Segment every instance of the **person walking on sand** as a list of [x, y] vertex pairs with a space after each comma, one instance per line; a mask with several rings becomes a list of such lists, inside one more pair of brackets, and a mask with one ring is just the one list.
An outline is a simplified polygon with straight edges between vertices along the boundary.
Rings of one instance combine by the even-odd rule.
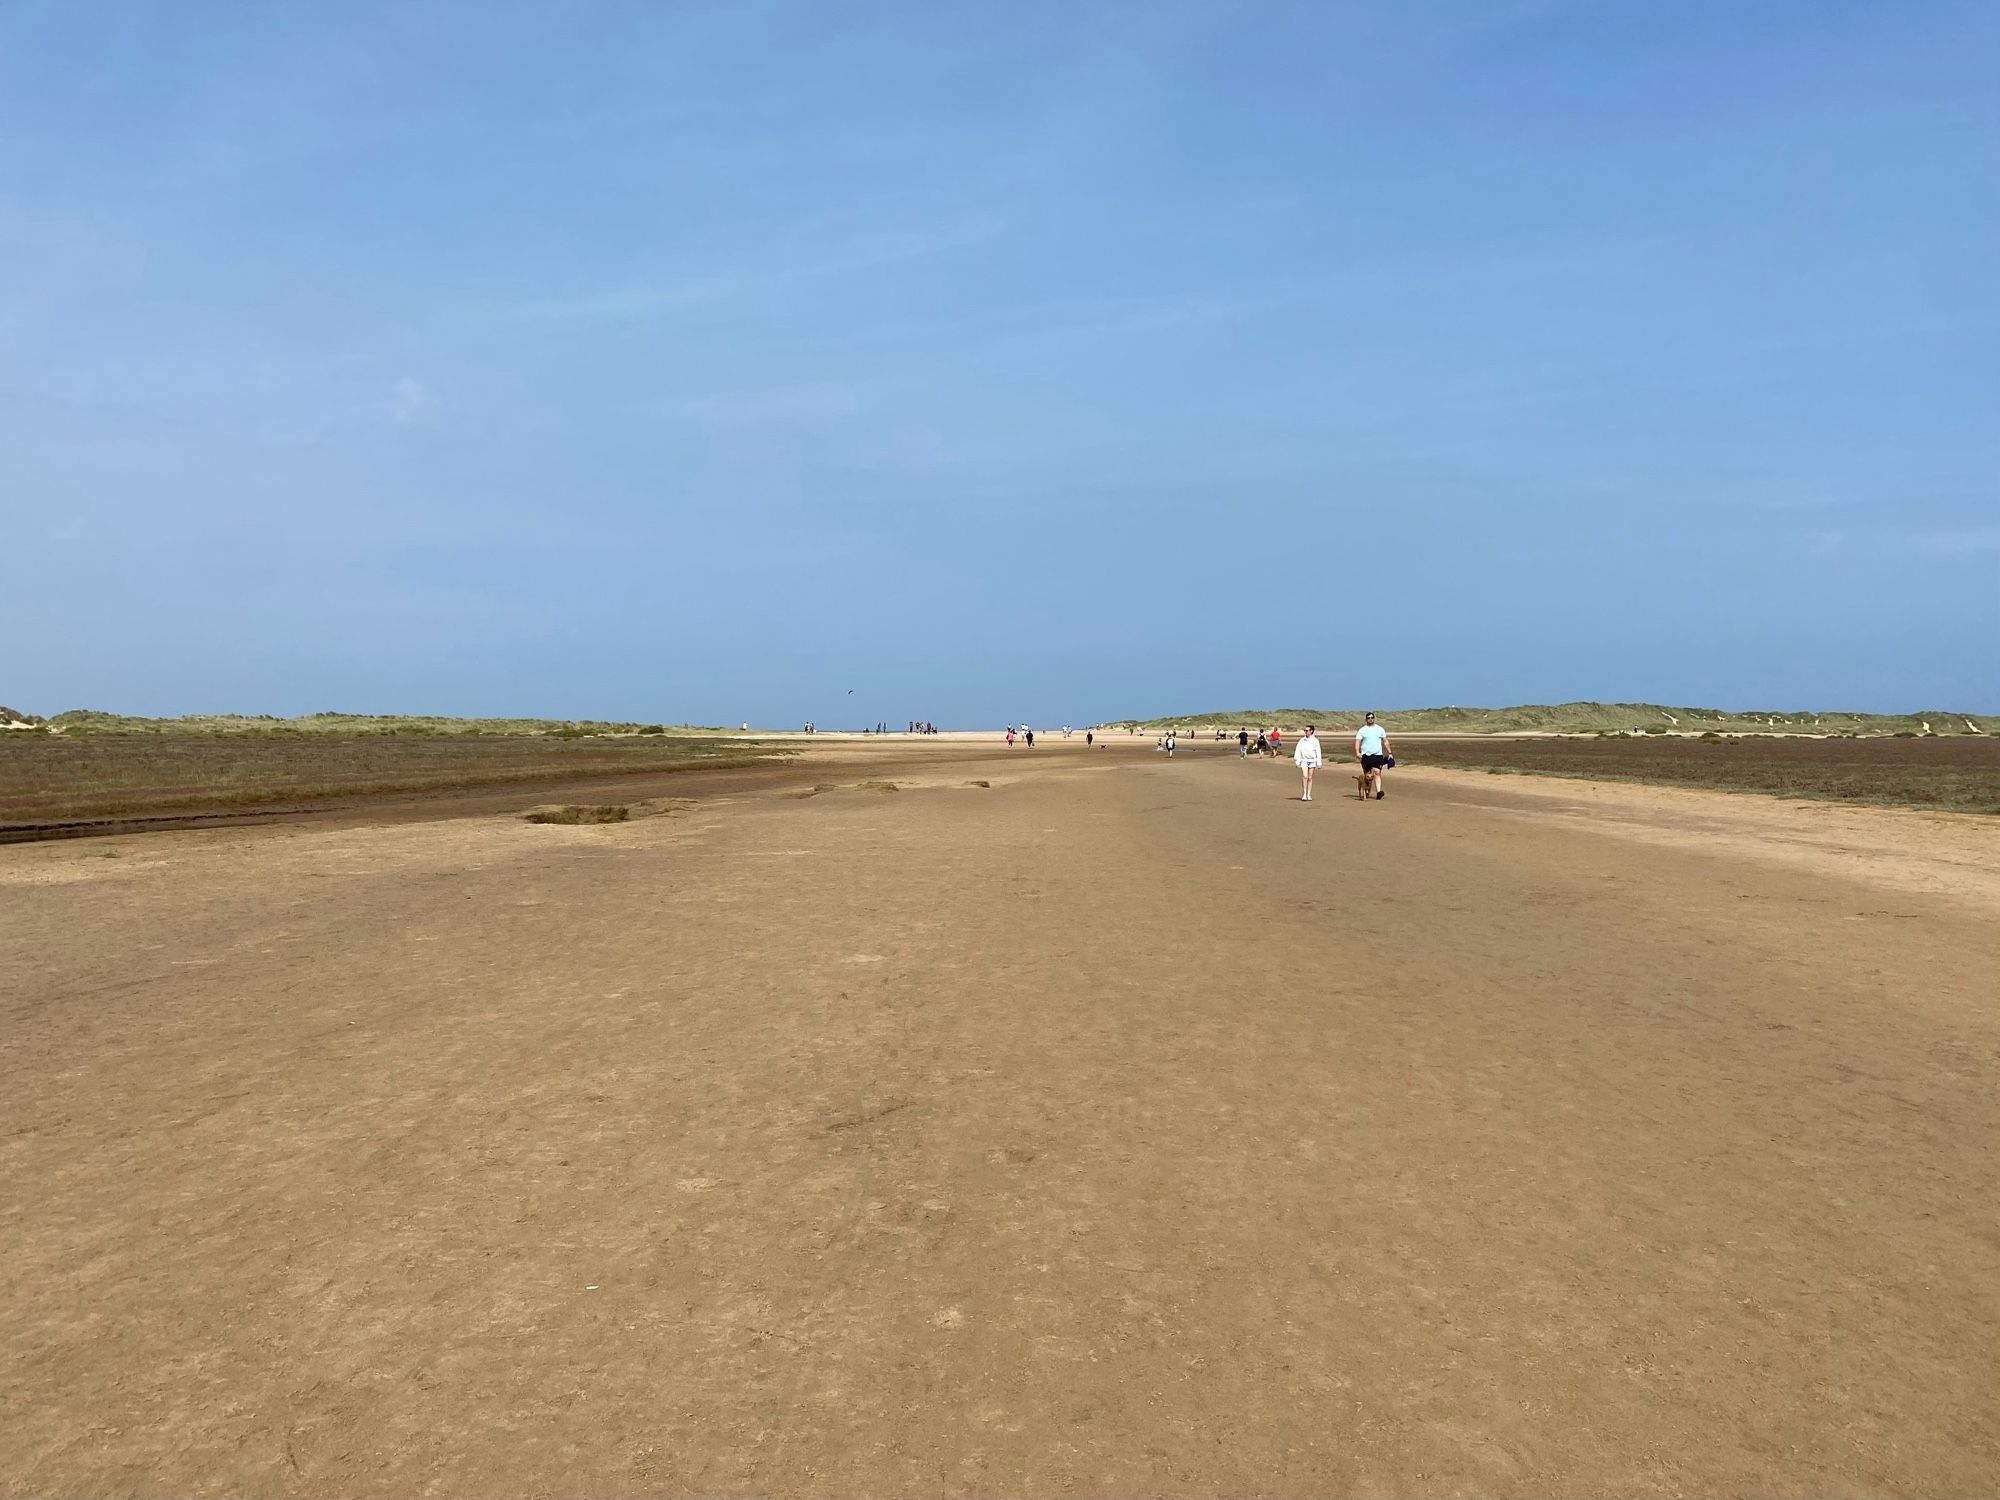
[[1014, 744], [1016, 738], [1014, 729], [1011, 725], [1006, 728], [1005, 737], [1007, 745], [1011, 749]]
[[1371, 791], [1375, 800], [1381, 800], [1385, 795], [1382, 783], [1384, 768], [1392, 763], [1392, 748], [1385, 730], [1378, 725], [1376, 713], [1367, 712], [1363, 726], [1355, 734], [1355, 752], [1363, 777], [1362, 800], [1367, 800]]
[[1312, 800], [1312, 788], [1315, 772], [1322, 762], [1322, 753], [1320, 743], [1316, 737], [1315, 726], [1309, 724], [1295, 746], [1294, 759], [1302, 774], [1302, 801], [1308, 802]]
[[1240, 728], [1237, 737], [1239, 748], [1239, 758], [1247, 758], [1249, 746], [1249, 736], [1247, 730]]
[[1176, 746], [1176, 738], [1174, 730], [1170, 728], [1165, 735], [1164, 744], [1165, 749], [1170, 758], [1174, 755]]
[[1269, 732], [1270, 751], [1274, 759], [1282, 756], [1282, 745], [1283, 739], [1282, 730], [1274, 725]]

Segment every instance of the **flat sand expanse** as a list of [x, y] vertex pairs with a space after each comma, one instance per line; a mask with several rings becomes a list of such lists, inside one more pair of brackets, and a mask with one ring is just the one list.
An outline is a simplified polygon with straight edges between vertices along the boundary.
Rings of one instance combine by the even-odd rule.
[[1077, 740], [1006, 752], [966, 742], [824, 749], [659, 818], [607, 827], [532, 826], [506, 815], [163, 834], [0, 849], [0, 1493], [121, 1494], [1993, 1494], [2000, 1481], [2000, 836], [1992, 821], [1464, 773], [1399, 772], [1384, 804], [1354, 802], [1336, 773], [1302, 806], [1290, 766]]

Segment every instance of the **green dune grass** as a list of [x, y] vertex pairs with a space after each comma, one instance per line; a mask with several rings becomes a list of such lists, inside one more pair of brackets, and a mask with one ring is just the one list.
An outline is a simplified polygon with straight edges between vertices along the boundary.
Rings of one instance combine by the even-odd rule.
[[[1574, 702], [1491, 708], [1457, 706], [1374, 710], [1392, 732], [1456, 734], [1553, 733], [1580, 734], [1607, 733], [1720, 734], [1887, 735], [1898, 734], [1969, 735], [1995, 732], [2000, 723], [1990, 716], [1938, 710], [1894, 715], [1838, 711], [1771, 710], [1735, 711], [1641, 703]], [[1345, 727], [1360, 724], [1364, 709], [1287, 707], [1232, 710], [1119, 721], [1117, 726], [1160, 731], [1170, 726], [1201, 729], [1313, 724]]]

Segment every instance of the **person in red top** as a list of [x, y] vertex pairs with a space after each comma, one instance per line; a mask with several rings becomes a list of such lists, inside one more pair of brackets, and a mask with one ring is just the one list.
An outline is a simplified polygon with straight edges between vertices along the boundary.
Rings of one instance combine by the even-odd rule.
[[1282, 758], [1282, 730], [1274, 726], [1269, 733], [1269, 742], [1272, 754], [1276, 758]]

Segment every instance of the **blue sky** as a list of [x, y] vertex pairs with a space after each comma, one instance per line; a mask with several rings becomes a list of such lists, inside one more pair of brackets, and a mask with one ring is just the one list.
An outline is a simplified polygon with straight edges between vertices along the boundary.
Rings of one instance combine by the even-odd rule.
[[2000, 709], [2000, 5], [1972, 3], [1284, 3], [270, 4], [0, 2], [0, 534], [6, 544], [0, 700], [24, 709], [508, 712], [669, 720], [1043, 722], [1269, 703], [1411, 705], [1628, 697], [1725, 706]]

